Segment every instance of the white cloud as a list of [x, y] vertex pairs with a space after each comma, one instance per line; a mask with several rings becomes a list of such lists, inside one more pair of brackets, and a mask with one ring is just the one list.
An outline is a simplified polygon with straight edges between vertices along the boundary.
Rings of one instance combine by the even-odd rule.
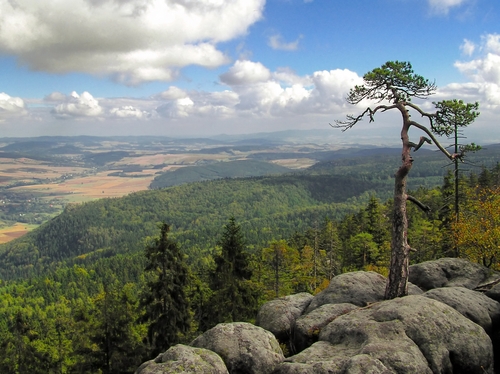
[[231, 86], [236, 85], [242, 85], [255, 83], [260, 82], [264, 82], [268, 80], [271, 76], [270, 71], [265, 66], [258, 62], [254, 62], [246, 60], [237, 60], [228, 72], [221, 75], [220, 78], [222, 82]]
[[300, 39], [302, 39], [302, 35], [296, 40], [292, 42], [287, 42], [283, 41], [283, 39], [281, 35], [277, 34], [272, 36], [269, 39], [268, 44], [271, 48], [276, 50], [293, 51], [297, 50]]
[[464, 39], [464, 41], [462, 45], [461, 44], [460, 49], [464, 55], [469, 56], [471, 56], [474, 52], [476, 47], [474, 43], [466, 39]]
[[478, 99], [486, 105], [500, 105], [500, 34], [489, 34], [482, 37], [481, 49], [482, 53], [480, 57], [467, 61], [459, 61], [455, 62], [455, 67], [469, 78], [476, 85], [478, 94]]
[[260, 63], [248, 61], [237, 61], [229, 71], [221, 76], [221, 81], [230, 86], [234, 92], [238, 95], [239, 101], [235, 108], [239, 114], [259, 116], [291, 116], [324, 113], [329, 113], [346, 105], [345, 96], [354, 85], [360, 83], [361, 79], [356, 73], [346, 70], [319, 71], [310, 76], [300, 77], [288, 69], [280, 69], [272, 73]]
[[217, 43], [230, 40], [245, 34], [250, 26], [262, 17], [265, 0], [71, 0], [17, 0], [0, 2], [0, 53], [17, 57], [20, 62], [35, 70], [62, 73], [75, 71], [100, 75], [109, 75], [120, 82], [132, 85], [155, 80], [169, 81], [176, 77], [180, 68], [193, 64], [208, 67], [215, 67], [228, 62], [228, 58], [217, 48]]
[[9, 118], [22, 116], [27, 114], [26, 108], [23, 99], [17, 97], [13, 97], [1, 91], [0, 96], [0, 121], [2, 121]]
[[427, 0], [432, 13], [437, 14], [443, 15], [447, 15], [452, 8], [458, 7], [466, 3], [469, 0]]
[[187, 97], [187, 93], [185, 91], [174, 86], [170, 86], [169, 89], [163, 92], [159, 95], [159, 98], [168, 100], [172, 100], [179, 99]]
[[113, 108], [110, 110], [110, 114], [117, 117], [118, 118], [130, 118], [143, 119], [147, 117], [147, 113], [146, 112], [132, 106], [124, 106], [117, 108]]
[[189, 116], [192, 112], [194, 108], [194, 102], [188, 97], [184, 97], [186, 98], [177, 99], [173, 101], [165, 103], [157, 108], [156, 110], [160, 115], [164, 117], [177, 118], [185, 118]]
[[97, 117], [103, 114], [103, 108], [100, 106], [98, 101], [88, 92], [84, 92], [80, 95], [73, 91], [69, 96], [65, 96], [65, 101], [52, 109], [52, 114], [58, 118], [63, 119], [78, 117]]

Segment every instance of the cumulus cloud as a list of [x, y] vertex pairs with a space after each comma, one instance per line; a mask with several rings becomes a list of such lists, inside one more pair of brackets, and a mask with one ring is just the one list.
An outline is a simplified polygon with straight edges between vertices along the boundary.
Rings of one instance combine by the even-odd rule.
[[[64, 119], [78, 117], [97, 117], [103, 114], [103, 108], [100, 106], [98, 101], [88, 92], [84, 92], [80, 95], [74, 91], [68, 96], [64, 96], [64, 101], [53, 108], [52, 113], [56, 118]], [[49, 99], [54, 98], [54, 96], [49, 95]]]
[[26, 108], [23, 99], [16, 97], [12, 97], [4, 92], [0, 92], [0, 121], [2, 121], [9, 118], [22, 116], [27, 114]]
[[361, 78], [354, 72], [347, 70], [318, 71], [309, 76], [298, 76], [288, 69], [280, 69], [272, 73], [260, 63], [248, 61], [237, 61], [226, 73], [221, 75], [221, 81], [229, 86], [238, 96], [239, 101], [235, 108], [241, 114], [262, 116], [295, 115], [301, 115], [323, 113], [327, 113], [345, 106], [345, 97], [351, 87], [361, 82]]
[[181, 99], [187, 97], [187, 93], [183, 90], [179, 88], [174, 86], [170, 86], [169, 89], [160, 93], [159, 98], [169, 100]]
[[251, 83], [263, 82], [267, 81], [271, 76], [271, 72], [262, 64], [258, 62], [254, 62], [246, 60], [242, 61], [238, 59], [228, 72], [221, 75], [220, 78], [222, 82], [231, 86], [238, 85], [253, 84]]
[[476, 87], [481, 100], [486, 104], [491, 105], [500, 105], [500, 34], [489, 34], [482, 37], [480, 50], [481, 54], [472, 60], [466, 61], [457, 61], [454, 66], [469, 78]]
[[121, 83], [132, 85], [155, 80], [169, 81], [176, 77], [180, 68], [192, 64], [208, 67], [216, 67], [228, 62], [227, 56], [217, 49], [217, 43], [230, 40], [245, 34], [250, 26], [262, 17], [265, 0], [76, 0], [69, 1], [55, 0], [16, 0], [0, 2], [0, 53], [17, 57], [19, 61], [32, 69], [56, 73], [79, 72], [111, 76]]
[[110, 110], [110, 114], [118, 118], [131, 118], [142, 119], [147, 117], [147, 112], [141, 110], [132, 106], [124, 106], [117, 108], [113, 108]]
[[269, 39], [268, 44], [271, 48], [275, 50], [294, 51], [298, 49], [298, 45], [301, 38], [302, 40], [302, 35], [296, 40], [292, 42], [287, 42], [283, 41], [283, 39], [281, 35], [277, 34], [276, 35], [272, 35]]
[[464, 39], [464, 41], [462, 45], [461, 44], [460, 49], [464, 55], [469, 56], [471, 56], [474, 52], [476, 47], [474, 43], [466, 39]]
[[447, 15], [452, 8], [458, 7], [464, 4], [470, 0], [428, 0], [428, 4], [430, 8], [432, 13], [442, 15]]

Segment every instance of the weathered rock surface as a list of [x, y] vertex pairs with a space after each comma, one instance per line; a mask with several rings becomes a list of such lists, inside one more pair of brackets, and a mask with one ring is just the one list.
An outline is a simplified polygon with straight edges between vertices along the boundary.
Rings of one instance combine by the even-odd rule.
[[[322, 305], [331, 304], [350, 303], [362, 307], [368, 304], [384, 300], [386, 281], [385, 277], [377, 273], [373, 272], [358, 271], [342, 274], [333, 278], [327, 288], [316, 295], [311, 302], [306, 312], [309, 313]], [[423, 293], [424, 292], [414, 285], [409, 284], [409, 294], [414, 295]]]
[[498, 283], [493, 286], [487, 291], [486, 291], [485, 295], [492, 299], [497, 301], [500, 302], [500, 283]]
[[347, 303], [342, 303], [340, 304], [326, 304], [321, 306], [309, 313], [301, 316], [295, 321], [294, 336], [294, 344], [297, 351], [299, 352], [308, 347], [318, 340], [320, 330], [336, 318], [353, 310], [358, 308], [356, 305]]
[[202, 334], [191, 343], [192, 346], [210, 350], [218, 354], [223, 360], [227, 368], [230, 373], [247, 374], [264, 374], [271, 373], [277, 365], [283, 361], [284, 357], [278, 342], [273, 334], [262, 328], [248, 323], [239, 322], [233, 323], [220, 324]]
[[299, 293], [296, 294], [276, 299], [266, 303], [259, 310], [256, 321], [256, 325], [261, 327], [273, 333], [280, 342], [284, 343], [289, 341], [293, 333], [293, 329], [297, 318], [302, 315], [304, 311], [310, 303], [313, 297], [310, 293]]
[[[442, 259], [412, 266], [409, 279], [427, 291], [423, 296], [421, 289], [409, 283], [410, 296], [383, 302], [387, 278], [372, 272], [356, 272], [339, 275], [332, 280], [328, 288], [314, 297], [308, 294], [296, 294], [267, 303], [259, 313], [258, 323], [274, 333], [247, 323], [219, 324], [190, 343], [193, 347], [179, 345], [139, 367], [137, 374], [201, 373], [262, 374], [296, 374], [433, 373], [493, 373], [494, 362], [492, 339], [498, 364], [500, 357], [500, 334], [498, 323], [500, 316], [500, 287], [495, 281], [500, 274], [478, 265], [459, 259]], [[291, 331], [296, 348], [304, 351], [285, 359], [275, 335], [280, 336]]]
[[197, 348], [179, 344], [170, 348], [164, 353], [160, 355], [154, 360], [149, 361], [143, 364], [136, 370], [135, 374], [163, 374], [184, 373], [203, 374], [207, 373], [216, 374], [228, 374], [228, 371], [221, 357], [215, 353], [209, 350], [201, 348]]
[[475, 263], [472, 263], [466, 260], [457, 258], [443, 258], [438, 260], [428, 261], [410, 266], [409, 281], [425, 291], [436, 288], [445, 287], [463, 287], [472, 289], [485, 282], [490, 276], [490, 271], [485, 267]]
[[357, 271], [357, 272], [344, 273], [333, 278], [330, 282], [329, 286], [314, 297], [307, 309], [307, 313], [311, 312], [322, 305], [329, 304], [349, 303], [362, 307], [367, 305], [367, 303], [371, 303], [383, 300], [385, 291], [386, 278], [379, 274], [374, 272]]
[[408, 296], [402, 298], [376, 303], [364, 308], [359, 308], [337, 318], [321, 330], [318, 342], [297, 355], [287, 358], [284, 363], [279, 365], [274, 373], [322, 373], [337, 374], [367, 372], [392, 373], [493, 373], [493, 353], [491, 341], [483, 329], [447, 305], [423, 296]]
[[491, 334], [493, 330], [493, 325], [497, 323], [500, 319], [500, 303], [492, 299], [481, 293], [462, 287], [447, 287], [445, 288], [439, 288], [430, 290], [423, 295], [425, 296], [444, 303], [450, 306], [469, 319], [484, 328], [487, 333]]

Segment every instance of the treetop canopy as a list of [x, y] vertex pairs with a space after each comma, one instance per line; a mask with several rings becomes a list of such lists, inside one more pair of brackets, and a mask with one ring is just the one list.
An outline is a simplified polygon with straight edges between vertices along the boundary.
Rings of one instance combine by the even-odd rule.
[[385, 100], [395, 103], [402, 101], [411, 101], [411, 97], [424, 98], [434, 93], [436, 89], [435, 83], [430, 81], [419, 75], [414, 73], [410, 62], [388, 61], [380, 67], [374, 69], [363, 76], [364, 81], [364, 85], [357, 85], [348, 93], [347, 101], [352, 104], [357, 104], [365, 99], [375, 100], [379, 102]]

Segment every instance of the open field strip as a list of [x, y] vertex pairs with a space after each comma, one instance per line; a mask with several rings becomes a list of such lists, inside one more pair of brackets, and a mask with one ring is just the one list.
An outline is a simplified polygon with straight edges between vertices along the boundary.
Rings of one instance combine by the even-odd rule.
[[[65, 181], [61, 183], [52, 183], [15, 187], [8, 190], [19, 192], [25, 192], [29, 191], [33, 193], [37, 192], [46, 196], [53, 198], [61, 197], [65, 195], [76, 195], [84, 201], [94, 200], [95, 199], [109, 197], [120, 197], [128, 194], [134, 192], [147, 189], [155, 175], [144, 173], [144, 177], [128, 177], [108, 176], [109, 170], [95, 175], [71, 179]], [[133, 173], [137, 175], [141, 173]]]
[[18, 222], [11, 226], [4, 227], [0, 228], [0, 244], [5, 243], [22, 236], [33, 229], [39, 226], [38, 225], [34, 225], [22, 223]]

